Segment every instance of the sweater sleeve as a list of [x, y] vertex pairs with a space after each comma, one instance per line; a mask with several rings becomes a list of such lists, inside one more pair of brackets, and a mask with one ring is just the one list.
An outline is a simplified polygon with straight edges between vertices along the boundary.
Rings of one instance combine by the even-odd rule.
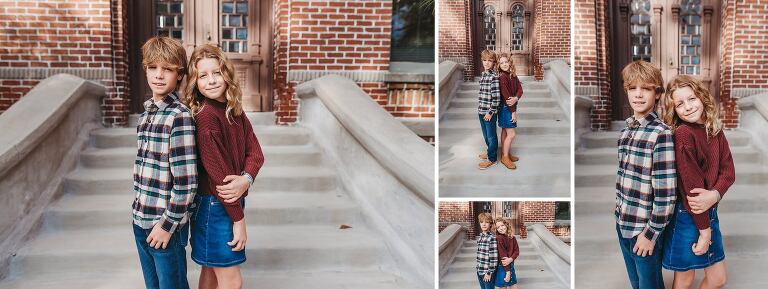
[[502, 73], [500, 73], [499, 76], [499, 83], [501, 95], [501, 101], [504, 102], [508, 99], [512, 97], [512, 85], [511, 81], [509, 77]]
[[[208, 174], [210, 182], [215, 186], [220, 186], [225, 184], [223, 180], [228, 175], [238, 175], [241, 173], [234, 169], [230, 163], [226, 161], [224, 157], [228, 150], [222, 142], [223, 136], [221, 131], [214, 117], [210, 117], [202, 113], [198, 114], [198, 147], [200, 154], [202, 164]], [[233, 222], [240, 221], [244, 216], [243, 210], [239, 202], [230, 203], [224, 202], [223, 198], [216, 192], [209, 192], [216, 196]]]
[[[498, 246], [498, 257], [499, 255], [498, 261], [500, 262], [504, 259], [502, 258], [508, 257], [510, 252], [510, 248], [508, 242], [504, 242], [506, 238], [499, 236], [496, 237], [496, 238]], [[510, 267], [508, 266], [503, 266], [503, 267], [505, 271], [509, 271]]]
[[684, 127], [680, 127], [675, 136], [676, 163], [678, 170], [680, 181], [682, 185], [681, 192], [685, 197], [682, 201], [686, 209], [692, 217], [697, 229], [702, 230], [710, 227], [709, 214], [709, 210], [700, 214], [694, 214], [691, 210], [687, 202], [687, 197], [696, 196], [690, 192], [696, 188], [705, 188], [704, 172], [698, 164], [698, 158], [696, 152], [696, 145], [694, 141], [694, 135]]
[[517, 87], [516, 93], [516, 97], [521, 98], [523, 95], [523, 88], [520, 80], [518, 79], [520, 78], [515, 77], [515, 84]]
[[735, 170], [732, 155], [730, 150], [729, 145], [724, 133], [720, 132], [721, 136], [720, 147], [719, 173], [717, 179], [714, 184], [713, 189], [717, 190], [720, 194], [721, 199], [723, 198], [726, 192], [735, 181]]
[[516, 260], [519, 256], [520, 252], [518, 243], [515, 237], [514, 237], [510, 240], [512, 240], [512, 254], [509, 256], [514, 260]]
[[264, 156], [260, 145], [256, 137], [252, 126], [248, 118], [243, 114], [244, 123], [246, 139], [246, 151], [245, 172], [248, 173], [251, 177], [255, 178], [260, 170], [264, 163]]

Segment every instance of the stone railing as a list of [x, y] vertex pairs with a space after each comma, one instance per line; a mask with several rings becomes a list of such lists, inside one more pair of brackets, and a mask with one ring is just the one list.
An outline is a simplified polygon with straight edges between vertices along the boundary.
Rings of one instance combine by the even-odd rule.
[[41, 223], [44, 210], [51, 202], [61, 195], [63, 178], [76, 165], [79, 154], [87, 142], [90, 131], [100, 126], [101, 115], [100, 100], [106, 93], [105, 86], [67, 74], [58, 74], [43, 80], [26, 95], [0, 115], [0, 188], [0, 250], [0, 278], [7, 275], [11, 258], [22, 244], [32, 236]]
[[545, 71], [544, 76], [544, 80], [549, 87], [553, 97], [556, 100], [568, 119], [570, 119], [571, 113], [571, 67], [565, 62], [561, 60], [547, 62], [544, 66]]
[[[440, 112], [444, 112], [447, 111], [448, 107], [454, 96], [455, 91], [458, 89], [460, 84], [463, 83], [463, 77], [464, 66], [452, 61], [444, 61], [439, 64], [439, 80]], [[442, 115], [438, 117], [442, 119]]]
[[439, 233], [439, 272], [440, 280], [444, 276], [455, 257], [460, 251], [464, 243], [467, 239], [467, 229], [457, 224], [451, 224]]
[[338, 75], [329, 75], [298, 85], [295, 91], [301, 100], [299, 112], [300, 120], [299, 124], [310, 129], [318, 145], [336, 166], [343, 186], [356, 200], [365, 215], [366, 222], [383, 234], [386, 244], [392, 253], [394, 264], [382, 264], [424, 287], [432, 287], [434, 272], [434, 148], [385, 111], [352, 81]]
[[761, 151], [762, 155], [768, 155], [768, 126], [768, 93], [763, 93], [761, 94], [753, 95], [739, 99], [737, 103], [741, 112], [739, 123], [741, 129], [748, 132], [752, 135], [752, 140], [754, 143], [754, 147]]
[[565, 286], [570, 286], [570, 255], [570, 247], [559, 238], [553, 234], [542, 224], [533, 224], [527, 226], [528, 233], [528, 238], [540, 253], [541, 258], [543, 259], [550, 269]]
[[591, 98], [584, 96], [576, 95], [574, 99], [574, 125], [575, 137], [574, 135], [575, 147], [577, 149], [581, 147], [581, 135], [590, 131], [591, 131], [591, 124], [590, 115], [594, 102]]

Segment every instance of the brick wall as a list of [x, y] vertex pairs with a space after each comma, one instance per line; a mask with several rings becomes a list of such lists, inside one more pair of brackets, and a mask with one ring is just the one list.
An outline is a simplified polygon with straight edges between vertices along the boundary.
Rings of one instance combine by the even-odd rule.
[[473, 216], [473, 213], [471, 209], [470, 202], [440, 202], [438, 210], [438, 233], [444, 229], [449, 225], [454, 224], [458, 224], [468, 229], [468, 234], [469, 239], [475, 239], [469, 236], [475, 236], [474, 224], [476, 216]]
[[608, 39], [607, 4], [602, 1], [575, 0], [575, 33], [574, 38], [575, 56], [574, 71], [576, 94], [591, 98], [594, 102], [591, 114], [591, 121], [592, 129], [599, 130], [605, 130], [610, 128], [611, 110], [610, 83], [608, 45]]
[[127, 115], [127, 66], [125, 22], [125, 6], [122, 0], [84, 1], [44, 0], [46, 1], [0, 1], [0, 45], [0, 113], [17, 101], [42, 79], [60, 72], [69, 73], [100, 82], [107, 87], [107, 94], [102, 104], [104, 115], [103, 122], [108, 125], [124, 125]]
[[[517, 217], [520, 221], [519, 227], [515, 228], [515, 232], [525, 238], [527, 237], [527, 233], [526, 226], [535, 223], [540, 223], [546, 226], [554, 235], [561, 237], [570, 237], [570, 225], [560, 225], [555, 222], [556, 202], [521, 202]], [[479, 212], [477, 207], [472, 202], [440, 202], [438, 210], [438, 232], [442, 231], [446, 227], [451, 224], [458, 224], [468, 229], [468, 239], [472, 240], [476, 238], [478, 233], [475, 228], [476, 219]], [[501, 206], [501, 202], [498, 202], [497, 206]]]
[[471, 33], [471, 28], [469, 10], [469, 1], [465, 0], [441, 0], [439, 3], [439, 29], [438, 33], [439, 49], [438, 53], [439, 57], [439, 61], [449, 60], [465, 65], [464, 73], [465, 79], [469, 79], [474, 73], [474, 65], [472, 60]]
[[539, 80], [543, 79], [543, 69], [542, 64], [552, 59], [570, 59], [570, 11], [571, 9], [569, 0], [554, 0], [550, 1], [535, 1], [536, 18], [534, 30], [536, 35], [532, 56], [532, 62], [534, 77]]

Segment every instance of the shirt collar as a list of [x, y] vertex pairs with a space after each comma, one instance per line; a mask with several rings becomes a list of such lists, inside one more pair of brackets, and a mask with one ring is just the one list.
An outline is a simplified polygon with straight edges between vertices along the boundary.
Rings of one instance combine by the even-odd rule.
[[163, 110], [171, 104], [177, 101], [179, 101], [178, 97], [175, 91], [169, 94], [159, 102], [156, 102], [151, 98], [143, 103], [145, 110], [150, 111], [156, 111]]
[[641, 119], [635, 119], [634, 116], [631, 116], [625, 120], [628, 128], [634, 128], [645, 127], [651, 122], [658, 119], [658, 117], [655, 112], [651, 112]]

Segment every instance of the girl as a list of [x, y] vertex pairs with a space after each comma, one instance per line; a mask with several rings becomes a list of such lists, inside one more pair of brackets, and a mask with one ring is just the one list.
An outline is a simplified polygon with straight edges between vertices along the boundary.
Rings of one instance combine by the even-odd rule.
[[510, 227], [508, 221], [500, 218], [495, 222], [496, 232], [496, 236], [499, 258], [499, 264], [496, 271], [495, 284], [496, 287], [503, 288], [517, 289], [517, 280], [514, 267], [514, 262], [519, 255], [519, 249], [516, 238], [514, 237], [512, 227]]
[[720, 230], [716, 205], [736, 179], [731, 153], [718, 116], [719, 111], [714, 98], [698, 79], [685, 75], [679, 75], [668, 83], [664, 101], [663, 119], [674, 130], [676, 161], [678, 176], [678, 201], [676, 205], [676, 211], [664, 240], [664, 254], [662, 264], [664, 268], [675, 271], [673, 289], [689, 289], [694, 281], [695, 269], [704, 269], [705, 276], [699, 288], [722, 288], [726, 281], [726, 271], [722, 236]]
[[511, 145], [516, 135], [517, 119], [517, 104], [523, 93], [522, 85], [515, 73], [515, 67], [509, 55], [505, 53], [500, 53], [498, 63], [499, 79], [501, 94], [503, 101], [499, 108], [498, 126], [502, 128], [501, 138], [502, 142], [502, 153], [501, 162], [509, 169], [516, 169], [515, 162], [519, 160], [518, 156], [511, 155]]
[[195, 201], [196, 211], [193, 218], [191, 232], [192, 259], [202, 266], [199, 288], [217, 288], [222, 289], [241, 288], [242, 282], [239, 265], [245, 261], [246, 228], [243, 211], [248, 188], [261, 167], [264, 160], [262, 152], [251, 125], [242, 108], [242, 92], [235, 77], [233, 65], [218, 47], [208, 44], [196, 48], [191, 57], [189, 64], [189, 80], [185, 90], [186, 102], [196, 119], [198, 152], [201, 165], [198, 169], [200, 184]]

